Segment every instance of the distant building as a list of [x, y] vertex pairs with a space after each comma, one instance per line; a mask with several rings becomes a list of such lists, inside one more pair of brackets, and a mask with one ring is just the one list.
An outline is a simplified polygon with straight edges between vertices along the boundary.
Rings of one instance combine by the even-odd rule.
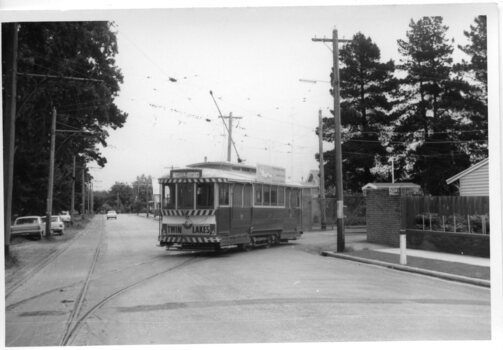
[[458, 184], [459, 192], [459, 196], [489, 196], [489, 160], [488, 158], [455, 175], [446, 180], [447, 184], [451, 184], [459, 180], [459, 186]]

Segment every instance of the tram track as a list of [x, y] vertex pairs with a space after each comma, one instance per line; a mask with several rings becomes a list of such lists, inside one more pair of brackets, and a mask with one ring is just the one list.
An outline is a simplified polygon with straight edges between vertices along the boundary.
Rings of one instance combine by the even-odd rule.
[[[15, 302], [11, 304], [6, 304], [6, 311], [11, 311], [20, 306], [26, 303], [55, 292], [74, 287], [82, 283], [80, 281], [68, 285], [60, 286], [46, 290], [37, 294], [33, 295], [21, 300]], [[162, 257], [157, 257], [151, 259], [145, 260], [126, 267], [118, 268], [97, 274], [93, 274], [98, 278], [105, 278], [106, 276], [115, 274], [129, 269], [133, 269], [139, 266], [152, 263], [157, 262], [164, 260]]]
[[82, 305], [85, 299], [86, 294], [99, 257], [103, 242], [105, 233], [104, 234], [104, 229], [100, 229], [100, 236], [98, 240], [98, 243], [94, 251], [93, 257], [90, 268], [87, 273], [86, 278], [82, 287], [75, 302], [71, 313], [69, 318], [66, 323], [65, 327], [65, 331], [61, 340], [60, 345], [65, 343], [67, 335], [81, 310]]
[[74, 311], [69, 319], [65, 328], [65, 331], [58, 346], [68, 346], [82, 325], [92, 314], [114, 298], [125, 292], [146, 282], [162, 275], [184, 267], [193, 263], [203, 260], [208, 259], [197, 255], [191, 257], [176, 265], [143, 278], [117, 290], [105, 297], [91, 307], [80, 317], [77, 317], [81, 310], [81, 306], [84, 301], [87, 290], [87, 286], [83, 288], [78, 301], [78, 305], [75, 306]]

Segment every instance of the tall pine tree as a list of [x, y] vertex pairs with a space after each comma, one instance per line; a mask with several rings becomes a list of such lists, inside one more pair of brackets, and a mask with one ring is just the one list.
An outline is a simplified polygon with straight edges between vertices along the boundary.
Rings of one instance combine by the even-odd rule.
[[[366, 37], [361, 33], [356, 33], [351, 41], [340, 49], [340, 86], [342, 139], [343, 177], [344, 191], [359, 192], [363, 186], [369, 182], [385, 180], [387, 175], [379, 172], [381, 163], [386, 161], [386, 150], [383, 144], [383, 134], [389, 125], [388, 115], [393, 106], [391, 95], [397, 87], [397, 82], [393, 75], [395, 67], [392, 60], [384, 63], [380, 61], [380, 50], [370, 37]], [[326, 161], [325, 169], [327, 188], [334, 182], [334, 155], [332, 150], [324, 153]], [[334, 125], [333, 118], [325, 118], [324, 123], [324, 140], [333, 141], [333, 131]]]
[[463, 120], [455, 111], [459, 103], [459, 83], [451, 78], [453, 67], [452, 53], [454, 48], [446, 36], [448, 27], [444, 25], [442, 17], [423, 17], [417, 21], [411, 20], [406, 36], [407, 40], [398, 40], [399, 52], [402, 56], [399, 67], [407, 74], [402, 81], [401, 90], [402, 105], [396, 111], [398, 116], [394, 140], [394, 152], [400, 156], [401, 179], [409, 179], [420, 184], [426, 193], [439, 195], [449, 193], [452, 189], [445, 183], [446, 179], [469, 165], [469, 156], [459, 148], [467, 142], [460, 138]]
[[469, 57], [469, 61], [464, 60], [454, 67], [458, 73], [457, 79], [460, 89], [460, 94], [458, 106], [458, 110], [464, 117], [465, 122], [463, 126], [463, 139], [467, 141], [472, 140], [477, 140], [477, 142], [467, 142], [465, 148], [466, 152], [470, 153], [470, 159], [473, 164], [487, 157], [488, 151], [488, 113], [487, 90], [487, 31], [486, 16], [479, 16], [475, 18], [475, 24], [470, 26], [470, 31], [464, 31], [464, 35], [468, 40], [468, 44], [463, 46], [457, 46]]

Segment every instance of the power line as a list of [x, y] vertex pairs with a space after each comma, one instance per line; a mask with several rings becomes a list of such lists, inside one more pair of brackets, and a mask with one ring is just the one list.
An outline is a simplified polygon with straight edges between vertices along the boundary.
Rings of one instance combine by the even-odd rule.
[[98, 79], [84, 78], [68, 76], [58, 75], [41, 74], [16, 72], [19, 77], [20, 76], [36, 77], [43, 78], [47, 78], [62, 79], [67, 80], [86, 81], [90, 81], [103, 83], [103, 80]]

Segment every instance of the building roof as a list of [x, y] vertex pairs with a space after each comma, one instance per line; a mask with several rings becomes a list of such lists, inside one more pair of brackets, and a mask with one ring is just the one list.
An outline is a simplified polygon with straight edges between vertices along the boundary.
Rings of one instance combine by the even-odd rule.
[[368, 189], [379, 189], [398, 188], [410, 188], [421, 189], [420, 185], [409, 182], [402, 182], [400, 183], [369, 183], [362, 187], [362, 191]]
[[480, 168], [487, 164], [488, 164], [489, 158], [486, 158], [486, 159], [478, 163], [477, 163], [461, 172], [451, 177], [446, 180], [447, 184], [450, 184], [460, 179], [460, 178], [465, 176]]

